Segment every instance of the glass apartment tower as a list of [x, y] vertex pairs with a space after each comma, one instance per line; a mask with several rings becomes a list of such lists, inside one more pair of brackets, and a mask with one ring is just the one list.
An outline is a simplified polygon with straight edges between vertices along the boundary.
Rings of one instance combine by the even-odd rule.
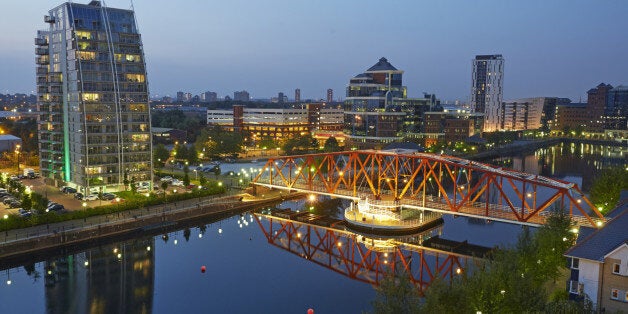
[[124, 182], [152, 181], [150, 117], [147, 78], [142, 43], [133, 11], [106, 7], [99, 1], [92, 1], [86, 5], [67, 2], [49, 11], [43, 20], [50, 25], [47, 30], [38, 31], [35, 39], [37, 88], [39, 119], [38, 129], [41, 173], [48, 184], [76, 186], [82, 192], [112, 191], [122, 189]]
[[471, 105], [475, 108], [475, 112], [484, 114], [483, 132], [492, 132], [500, 130], [502, 123], [501, 119], [502, 115], [503, 84], [504, 64], [504, 58], [500, 55], [477, 55], [473, 61], [471, 101]]

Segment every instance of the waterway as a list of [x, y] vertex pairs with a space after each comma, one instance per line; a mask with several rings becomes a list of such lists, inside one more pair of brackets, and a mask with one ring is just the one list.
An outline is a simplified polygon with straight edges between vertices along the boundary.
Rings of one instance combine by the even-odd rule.
[[[0, 270], [0, 313], [199, 313], [304, 313], [311, 307], [318, 313], [358, 313], [371, 310], [371, 303], [377, 294], [371, 284], [350, 278], [339, 272], [270, 243], [254, 217], [247, 213], [215, 222], [152, 237], [141, 237], [117, 243], [103, 244], [78, 253], [50, 257], [45, 260], [35, 260], [20, 267]], [[595, 172], [604, 166], [613, 165], [627, 167], [626, 149], [621, 147], [560, 144], [531, 153], [499, 158], [495, 163], [531, 173], [554, 177], [577, 183], [587, 190]], [[489, 247], [514, 243], [521, 227], [517, 225], [445, 216], [443, 225], [432, 231], [449, 240], [462, 241]], [[282, 208], [303, 209], [311, 205], [305, 201], [289, 201], [278, 206]], [[336, 204], [334, 208], [325, 208], [324, 211], [339, 214], [343, 205]], [[201, 273], [202, 265], [207, 269]]]

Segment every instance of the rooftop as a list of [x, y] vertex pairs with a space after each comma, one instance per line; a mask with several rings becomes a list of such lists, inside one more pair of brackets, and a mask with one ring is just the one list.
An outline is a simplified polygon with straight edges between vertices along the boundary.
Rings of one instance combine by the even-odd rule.
[[590, 234], [570, 249], [564, 254], [566, 256], [580, 258], [595, 261], [603, 262], [606, 255], [626, 243], [628, 243], [628, 233], [625, 231], [628, 230], [628, 210], [624, 210], [612, 219], [602, 228]]
[[391, 65], [385, 57], [381, 57], [378, 62], [367, 70], [367, 72], [378, 71], [398, 71], [395, 67]]

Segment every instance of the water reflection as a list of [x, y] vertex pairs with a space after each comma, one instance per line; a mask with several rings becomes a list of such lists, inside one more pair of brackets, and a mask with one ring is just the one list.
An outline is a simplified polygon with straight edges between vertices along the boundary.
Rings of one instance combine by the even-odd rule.
[[[475, 254], [486, 254], [490, 249], [438, 238], [442, 233], [442, 225], [438, 225], [414, 234], [399, 236], [384, 236], [372, 234], [358, 233], [345, 228], [343, 221], [326, 217], [316, 220], [308, 219], [308, 223], [277, 217], [285, 214], [286, 210], [263, 210], [253, 215], [263, 233], [270, 244], [330, 270], [355, 280], [375, 285], [379, 284], [386, 274], [403, 270], [422, 293], [436, 277], [448, 279], [466, 272], [478, 259], [471, 257]], [[295, 216], [310, 217], [307, 213]], [[457, 249], [465, 253], [456, 253]], [[423, 246], [429, 244], [432, 248]]]
[[54, 313], [152, 313], [154, 282], [154, 239], [149, 237], [111, 245], [106, 245], [77, 254], [50, 260], [44, 262], [44, 280], [46, 303], [46, 312]]

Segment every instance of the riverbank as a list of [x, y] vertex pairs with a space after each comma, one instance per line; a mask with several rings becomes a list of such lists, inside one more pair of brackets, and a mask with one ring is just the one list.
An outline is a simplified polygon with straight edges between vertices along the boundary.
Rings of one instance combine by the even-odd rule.
[[30, 259], [35, 252], [57, 250], [87, 243], [95, 243], [107, 238], [118, 238], [125, 235], [134, 236], [150, 234], [156, 232], [160, 233], [167, 229], [180, 227], [184, 222], [207, 218], [236, 214], [254, 208], [276, 204], [286, 199], [302, 198], [301, 194], [295, 193], [287, 195], [278, 193], [271, 197], [260, 199], [244, 194], [221, 197], [211, 197], [188, 200], [112, 214], [104, 216], [99, 216], [78, 220], [67, 221], [60, 223], [8, 231], [0, 236], [0, 267], [27, 255]]
[[554, 138], [539, 140], [520, 140], [490, 150], [467, 156], [460, 156], [472, 160], [481, 161], [491, 159], [534, 151], [538, 149], [543, 148], [561, 143], [567, 143], [586, 144], [599, 145], [614, 146], [618, 147], [626, 145], [619, 142], [590, 139], [570, 138], [562, 137], [564, 138]]

